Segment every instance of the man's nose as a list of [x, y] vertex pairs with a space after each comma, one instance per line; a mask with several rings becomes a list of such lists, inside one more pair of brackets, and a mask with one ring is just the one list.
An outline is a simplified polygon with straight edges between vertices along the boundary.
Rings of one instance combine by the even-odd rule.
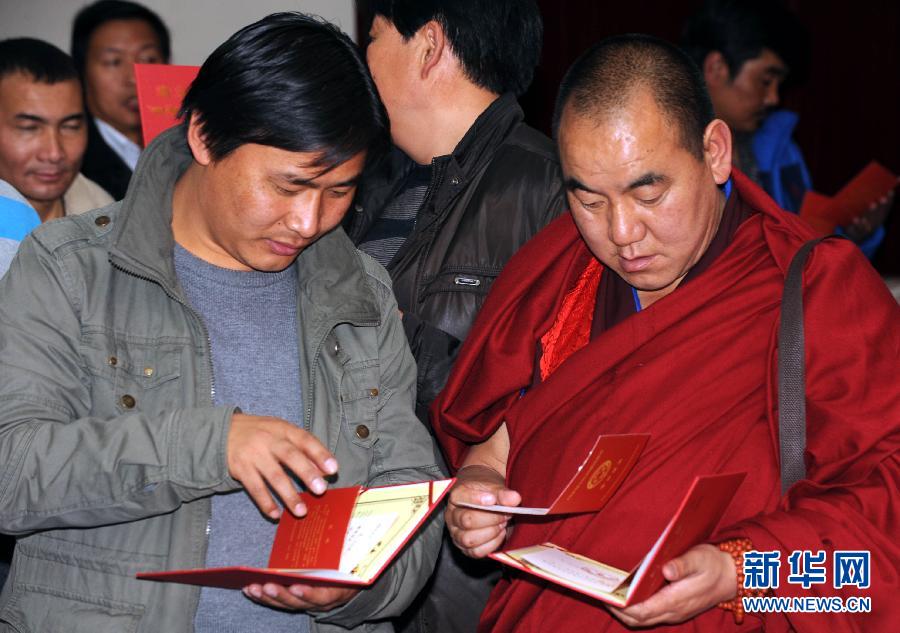
[[48, 129], [44, 135], [40, 148], [39, 158], [44, 161], [55, 163], [63, 161], [66, 156], [66, 152], [58, 131]]
[[309, 190], [303, 195], [298, 196], [293, 207], [287, 215], [285, 219], [286, 226], [304, 239], [313, 239], [318, 235], [321, 224], [321, 192], [316, 190]]
[[126, 85], [133, 86], [135, 85], [135, 64], [129, 61], [124, 64], [124, 80]]
[[637, 242], [642, 239], [644, 232], [644, 228], [643, 224], [634, 212], [625, 205], [620, 204], [612, 206], [609, 229], [610, 239], [616, 246], [623, 247]]
[[779, 85], [777, 81], [773, 81], [767, 88], [764, 103], [765, 107], [772, 107], [777, 106], [780, 100], [779, 93]]

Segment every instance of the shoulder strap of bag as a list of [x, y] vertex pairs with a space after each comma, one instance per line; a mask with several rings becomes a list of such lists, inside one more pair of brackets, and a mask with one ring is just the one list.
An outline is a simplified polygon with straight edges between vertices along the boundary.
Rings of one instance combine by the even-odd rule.
[[792, 485], [806, 476], [804, 453], [806, 444], [805, 379], [805, 350], [803, 316], [802, 272], [809, 253], [823, 238], [807, 241], [797, 252], [789, 265], [782, 297], [778, 342], [778, 363], [779, 385], [778, 392], [779, 414], [779, 433], [782, 497]]

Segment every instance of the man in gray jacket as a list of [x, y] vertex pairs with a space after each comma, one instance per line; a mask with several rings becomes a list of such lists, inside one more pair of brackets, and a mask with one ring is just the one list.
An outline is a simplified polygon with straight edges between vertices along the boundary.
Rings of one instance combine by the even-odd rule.
[[244, 593], [136, 580], [135, 572], [235, 564], [264, 566], [281, 509], [303, 516], [297, 484], [319, 495], [328, 486], [381, 485], [435, 478], [431, 437], [414, 415], [415, 370], [385, 271], [355, 249], [338, 226], [349, 205], [367, 154], [386, 144], [386, 118], [364, 64], [351, 41], [330, 25], [296, 14], [275, 14], [235, 34], [205, 62], [183, 103], [184, 124], [161, 135], [144, 153], [123, 202], [40, 227], [24, 240], [0, 290], [0, 531], [18, 536], [10, 576], [0, 598], [0, 631], [282, 631], [391, 630], [378, 622], [399, 613], [413, 598], [434, 567], [442, 526], [438, 519], [428, 523], [372, 587], [363, 590], [307, 585], [250, 585]]

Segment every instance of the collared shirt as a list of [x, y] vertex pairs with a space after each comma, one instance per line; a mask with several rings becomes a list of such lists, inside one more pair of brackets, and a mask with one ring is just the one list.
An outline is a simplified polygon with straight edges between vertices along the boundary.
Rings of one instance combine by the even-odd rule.
[[94, 119], [98, 129], [103, 139], [109, 146], [128, 166], [133, 172], [135, 168], [142, 150], [142, 148], [113, 127], [107, 123], [95, 117]]

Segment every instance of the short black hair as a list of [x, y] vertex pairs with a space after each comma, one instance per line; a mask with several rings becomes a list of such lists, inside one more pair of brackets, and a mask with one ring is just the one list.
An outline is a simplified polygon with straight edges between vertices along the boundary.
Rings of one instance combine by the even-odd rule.
[[686, 23], [682, 34], [681, 45], [701, 69], [709, 52], [717, 51], [721, 53], [728, 67], [731, 78], [736, 77], [746, 61], [759, 57], [765, 48], [771, 50], [787, 65], [794, 80], [802, 77], [807, 71], [809, 51], [809, 35], [807, 30], [793, 13], [779, 0], [707, 0], [699, 11], [690, 17]]
[[466, 76], [477, 85], [499, 94], [509, 92], [519, 95], [525, 92], [531, 83], [534, 71], [540, 59], [543, 31], [543, 25], [540, 13], [535, 0], [373, 0], [370, 4], [373, 14], [389, 21], [406, 40], [412, 37], [423, 25], [432, 20], [440, 24], [454, 53], [459, 60]]
[[14, 73], [21, 73], [30, 75], [37, 83], [54, 84], [70, 80], [78, 80], [79, 76], [71, 57], [55, 46], [42, 40], [31, 38], [13, 38], [0, 41], [0, 79]]
[[79, 73], [83, 76], [85, 70], [86, 60], [90, 39], [95, 30], [107, 22], [119, 20], [138, 20], [147, 23], [156, 34], [163, 60], [168, 63], [170, 56], [170, 36], [167, 27], [157, 14], [143, 5], [125, 0], [98, 0], [79, 11], [74, 20], [71, 43], [71, 53]]
[[389, 131], [386, 113], [360, 51], [350, 38], [333, 25], [321, 19], [293, 12], [272, 14], [238, 31], [208, 57], [186, 94], [179, 114], [187, 126], [192, 115], [197, 115], [205, 142], [215, 160], [220, 160], [243, 144], [252, 143], [276, 147], [287, 151], [321, 153], [319, 164], [326, 168], [336, 166], [365, 149], [374, 158], [388, 145]]
[[607, 38], [597, 43], [580, 56], [567, 72], [560, 85], [553, 122], [554, 137], [558, 138], [559, 126], [565, 107], [571, 107], [576, 114], [601, 119], [617, 109], [625, 107], [638, 89], [645, 88], [649, 90], [663, 115], [679, 128], [682, 146], [700, 160], [703, 156], [703, 138], [706, 127], [714, 119], [714, 110], [701, 73], [698, 68], [684, 52], [668, 42], [643, 34], [627, 34]]

